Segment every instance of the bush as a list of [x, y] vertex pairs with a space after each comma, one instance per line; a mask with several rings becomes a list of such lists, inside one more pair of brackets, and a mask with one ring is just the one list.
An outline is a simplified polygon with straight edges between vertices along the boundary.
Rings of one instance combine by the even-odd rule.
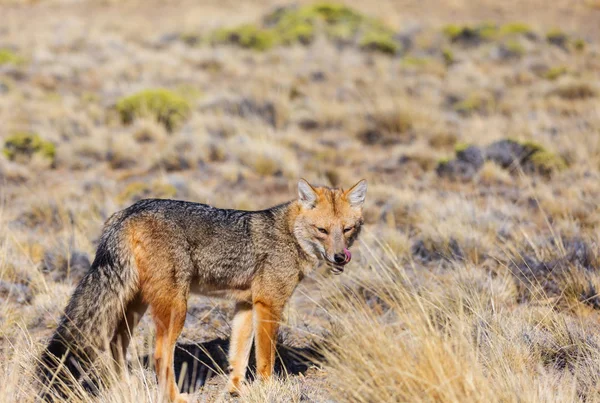
[[56, 153], [56, 149], [54, 143], [44, 140], [36, 133], [21, 132], [13, 134], [6, 139], [4, 144], [3, 153], [9, 160], [21, 162], [30, 160], [34, 155], [38, 155], [51, 161], [54, 162]]
[[230, 43], [235, 44], [241, 47], [261, 51], [269, 49], [276, 44], [276, 39], [273, 32], [270, 30], [260, 28], [253, 24], [245, 24], [234, 28], [226, 29], [220, 29], [214, 32], [212, 42], [217, 43]]
[[378, 20], [366, 16], [346, 6], [328, 3], [318, 3], [314, 5], [281, 7], [264, 17], [262, 26], [251, 24], [245, 24], [238, 27], [220, 29], [212, 33], [209, 41], [214, 44], [229, 43], [253, 50], [263, 51], [279, 45], [310, 44], [314, 39], [318, 29], [322, 27], [327, 37], [338, 42], [357, 45], [362, 48], [389, 54], [393, 54], [399, 49], [399, 45], [393, 38], [394, 32]]
[[116, 107], [121, 117], [122, 123], [131, 123], [136, 117], [147, 116], [151, 116], [164, 125], [169, 132], [173, 130], [177, 126], [189, 115], [191, 109], [187, 100], [171, 91], [164, 89], [148, 89], [126, 97], [118, 101]]
[[24, 60], [14, 52], [8, 49], [0, 49], [0, 65], [7, 64], [15, 64], [13, 65], [21, 64]]
[[393, 36], [387, 33], [381, 32], [370, 32], [365, 35], [360, 42], [360, 47], [364, 49], [376, 51], [389, 54], [395, 54], [399, 49], [399, 44], [394, 40]]
[[557, 66], [559, 67], [554, 67], [550, 68], [543, 73], [543, 77], [546, 79], [551, 80], [555, 80], [559, 77], [567, 73], [567, 71], [566, 67], [562, 66]]
[[568, 35], [563, 32], [562, 31], [557, 29], [553, 29], [546, 34], [546, 40], [550, 43], [554, 45], [562, 47], [566, 46], [568, 39]]

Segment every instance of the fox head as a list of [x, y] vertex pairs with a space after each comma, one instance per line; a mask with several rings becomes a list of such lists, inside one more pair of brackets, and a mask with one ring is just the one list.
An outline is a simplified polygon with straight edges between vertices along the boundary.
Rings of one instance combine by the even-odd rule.
[[350, 248], [360, 232], [363, 221], [362, 209], [366, 197], [367, 185], [365, 180], [360, 181], [348, 190], [323, 187], [314, 187], [302, 178], [298, 184], [298, 202], [300, 209], [294, 225], [294, 233], [303, 250], [310, 255], [327, 263], [335, 274], [343, 272], [344, 266], [351, 260]]

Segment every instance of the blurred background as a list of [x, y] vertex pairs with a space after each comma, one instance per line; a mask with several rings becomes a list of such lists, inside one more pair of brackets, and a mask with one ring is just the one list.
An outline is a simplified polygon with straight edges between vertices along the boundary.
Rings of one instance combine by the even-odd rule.
[[[316, 184], [347, 188], [362, 178], [367, 178], [366, 233], [349, 274], [335, 278], [322, 269], [301, 288], [288, 311], [281, 344], [290, 348], [312, 348], [327, 336], [358, 355], [329, 357], [331, 365], [297, 369], [298, 361], [288, 357], [292, 375], [270, 389], [251, 389], [242, 401], [355, 401], [497, 399], [535, 401], [599, 399], [595, 384], [600, 370], [600, 342], [596, 340], [599, 278], [597, 259], [600, 183], [600, 0], [445, 1], [421, 0], [362, 2], [265, 1], [0, 0], [0, 339], [7, 343], [0, 351], [5, 365], [0, 397], [31, 396], [15, 378], [52, 331], [73, 288], [91, 263], [103, 222], [116, 211], [146, 197], [177, 198], [228, 208], [261, 209], [294, 198], [300, 176]], [[183, 341], [193, 345], [228, 338], [231, 303], [193, 297]], [[348, 292], [360, 295], [360, 309], [345, 305], [346, 330], [360, 327], [352, 320], [372, 320], [369, 329], [383, 337], [371, 343], [336, 336], [328, 301], [347, 298]], [[449, 323], [475, 335], [477, 318], [490, 326], [489, 358], [471, 338], [452, 339], [444, 329]], [[418, 331], [385, 315], [394, 309], [420, 317], [445, 317], [439, 328], [426, 321]], [[121, 398], [153, 400], [154, 389], [139, 386], [153, 376], [141, 374], [122, 390]], [[197, 392], [198, 399], [216, 400], [224, 380], [216, 376], [213, 388]], [[426, 358], [449, 356], [451, 364], [421, 368]], [[440, 342], [432, 349], [418, 349], [425, 333]], [[376, 378], [368, 360], [384, 365], [388, 377]], [[407, 384], [405, 372], [417, 369], [423, 383]], [[406, 305], [437, 307], [435, 313], [406, 309]], [[423, 384], [449, 385], [436, 395]], [[376, 379], [355, 393], [347, 391], [367, 379]], [[542, 318], [555, 326], [541, 335]], [[415, 336], [410, 342], [394, 338], [406, 332]], [[405, 296], [408, 288], [427, 301]], [[144, 323], [141, 333], [151, 338], [152, 330]], [[517, 325], [503, 328], [512, 315]]]

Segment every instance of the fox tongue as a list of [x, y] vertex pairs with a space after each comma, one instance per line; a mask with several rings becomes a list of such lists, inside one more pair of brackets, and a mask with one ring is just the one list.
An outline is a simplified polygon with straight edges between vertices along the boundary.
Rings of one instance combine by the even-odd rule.
[[344, 248], [345, 260], [344, 264], [346, 264], [350, 262], [352, 255], [351, 257], [351, 252], [346, 248]]

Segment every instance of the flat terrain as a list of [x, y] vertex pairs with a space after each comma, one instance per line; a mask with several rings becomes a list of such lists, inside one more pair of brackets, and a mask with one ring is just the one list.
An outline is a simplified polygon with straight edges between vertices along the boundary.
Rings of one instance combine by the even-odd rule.
[[[540, 402], [600, 401], [600, 254], [600, 23], [600, 4], [597, 0], [441, 2], [435, 0], [330, 3], [257, 1], [41, 1], [0, 0], [0, 397], [0, 401], [35, 401], [30, 369], [58, 321], [73, 288], [92, 262], [104, 220], [142, 197], [180, 198], [226, 208], [262, 209], [295, 197], [298, 177], [329, 186], [346, 187], [367, 178], [366, 229], [345, 273], [335, 277], [323, 266], [300, 286], [286, 311], [279, 342], [278, 378], [270, 383], [250, 382], [238, 399], [224, 395], [227, 343], [232, 302], [193, 296], [177, 356], [182, 385], [199, 402], [464, 401]], [[154, 331], [145, 319], [136, 334], [128, 379], [114, 381], [96, 397], [74, 393], [74, 401], [128, 402], [161, 401], [152, 369], [146, 368]]]

